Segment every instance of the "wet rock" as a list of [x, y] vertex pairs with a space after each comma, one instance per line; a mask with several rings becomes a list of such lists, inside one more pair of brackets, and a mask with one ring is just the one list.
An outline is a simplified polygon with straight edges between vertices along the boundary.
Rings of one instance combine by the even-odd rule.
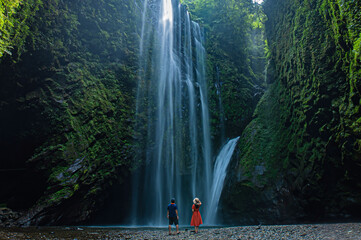
[[73, 174], [81, 168], [82, 168], [83, 164], [82, 164], [84, 159], [86, 158], [84, 157], [82, 158], [76, 159], [74, 163], [69, 167], [68, 172], [72, 174]]
[[10, 208], [0, 208], [0, 226], [4, 226], [8, 227], [10, 226], [14, 226], [15, 221], [20, 217], [20, 213], [12, 211]]

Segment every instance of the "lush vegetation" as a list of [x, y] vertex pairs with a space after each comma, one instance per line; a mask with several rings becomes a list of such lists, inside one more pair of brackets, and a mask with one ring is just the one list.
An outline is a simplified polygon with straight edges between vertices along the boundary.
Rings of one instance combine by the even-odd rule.
[[28, 29], [30, 29], [30, 25], [34, 22], [34, 18], [36, 13], [42, 5], [42, 0], [30, 0], [26, 1], [18, 0], [1, 0], [0, 3], [0, 57], [6, 54], [12, 55], [13, 49], [17, 49], [17, 54], [24, 50], [24, 44], [26, 39], [28, 35], [33, 33]]

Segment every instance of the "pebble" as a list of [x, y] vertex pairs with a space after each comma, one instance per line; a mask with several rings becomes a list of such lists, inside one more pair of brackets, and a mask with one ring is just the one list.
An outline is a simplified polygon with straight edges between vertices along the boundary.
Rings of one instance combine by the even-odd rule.
[[175, 229], [173, 228], [173, 234], [169, 236], [167, 226], [163, 229], [139, 229], [109, 228], [90, 228], [86, 227], [76, 228], [46, 227], [38, 228], [34, 227], [26, 228], [0, 228], [0, 239], [17, 239], [21, 240], [26, 239], [70, 239], [68, 240], [103, 239], [116, 240], [123, 239], [145, 239], [149, 240], [158, 239], [235, 239], [259, 240], [261, 239], [310, 240], [320, 240], [343, 239], [361, 240], [361, 223], [341, 223], [337, 224], [318, 224], [296, 225], [278, 225], [246, 226], [234, 227], [214, 228], [200, 227], [199, 233], [196, 234], [192, 228], [181, 229], [181, 234], [175, 234]]

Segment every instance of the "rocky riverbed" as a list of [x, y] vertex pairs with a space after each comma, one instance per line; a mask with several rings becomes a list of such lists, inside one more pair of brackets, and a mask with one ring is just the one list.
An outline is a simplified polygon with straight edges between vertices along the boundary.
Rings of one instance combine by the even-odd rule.
[[173, 234], [169, 236], [167, 228], [161, 229], [146, 229], [104, 228], [76, 227], [43, 227], [37, 228], [33, 227], [27, 228], [0, 228], [0, 239], [70, 239], [74, 240], [89, 239], [106, 239], [110, 240], [115, 239], [203, 239], [294, 239], [314, 240], [316, 239], [339, 240], [348, 239], [357, 240], [361, 240], [361, 223], [342, 223], [340, 224], [319, 224], [297, 225], [283, 225], [261, 226], [247, 226], [237, 227], [215, 228], [201, 228], [199, 233], [195, 234], [192, 228], [181, 228], [180, 234], [175, 234], [175, 229], [172, 227]]

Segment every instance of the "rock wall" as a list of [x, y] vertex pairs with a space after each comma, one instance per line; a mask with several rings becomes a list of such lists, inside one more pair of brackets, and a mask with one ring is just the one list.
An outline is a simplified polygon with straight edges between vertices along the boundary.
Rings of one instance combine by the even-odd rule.
[[238, 170], [229, 174], [227, 189], [224, 193], [223, 210], [227, 214], [238, 215], [235, 220], [241, 223], [268, 223], [333, 220], [357, 218], [361, 217], [361, 182], [359, 175], [361, 170], [360, 141], [360, 99], [359, 82], [361, 78], [360, 63], [361, 17], [360, 2], [353, 1], [303, 0], [288, 0], [282, 1], [266, 0], [263, 6], [268, 19], [266, 26], [267, 37], [270, 50], [270, 61], [267, 78], [269, 86], [267, 91], [258, 104], [252, 120], [243, 133], [237, 154], [230, 169], [237, 168]]
[[124, 180], [128, 174], [131, 161], [132, 128], [137, 65], [138, 28], [137, 15], [138, 10], [137, 1], [121, 0], [95, 1], [66, 1], [50, 0], [42, 3], [39, 9], [34, 10], [35, 17], [28, 25], [28, 36], [19, 55], [15, 54], [2, 56], [0, 66], [1, 85], [0, 92], [0, 118], [1, 184], [0, 205], [22, 212], [23, 217], [17, 220], [17, 224], [28, 225], [70, 224], [83, 222], [91, 217], [96, 210], [100, 208], [112, 182]]

